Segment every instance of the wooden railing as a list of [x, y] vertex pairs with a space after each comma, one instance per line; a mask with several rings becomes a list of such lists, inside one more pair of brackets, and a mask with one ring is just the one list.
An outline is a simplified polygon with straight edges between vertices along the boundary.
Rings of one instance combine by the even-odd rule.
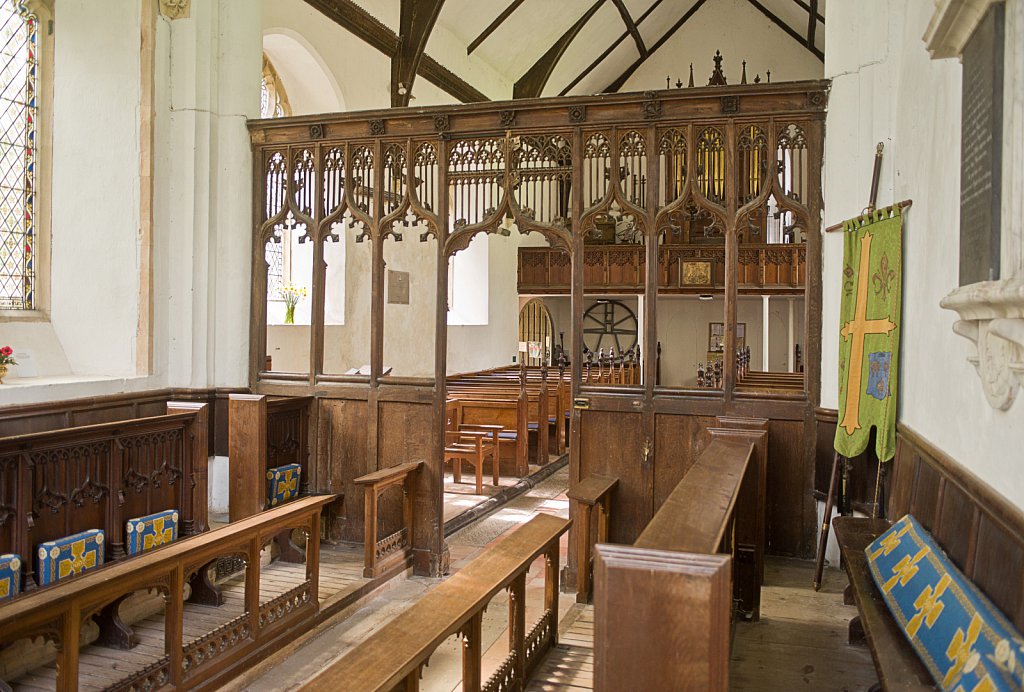
[[[803, 294], [806, 278], [806, 244], [741, 244], [738, 255], [738, 287], [740, 292]], [[659, 248], [658, 291], [663, 294], [698, 294], [724, 290], [726, 271], [724, 245], [664, 245]], [[587, 246], [583, 258], [584, 288], [607, 293], [643, 294], [645, 290], [646, 250], [643, 245]], [[540, 247], [523, 247], [518, 250], [518, 287], [520, 293], [571, 293], [571, 266], [567, 254], [559, 249]]]
[[264, 395], [232, 394], [229, 401], [229, 474], [230, 478], [229, 517], [232, 522], [262, 511], [266, 503], [266, 469], [289, 464], [299, 464], [301, 468], [301, 487], [303, 495], [308, 493], [310, 479], [309, 456], [309, 411], [313, 397], [270, 398]]
[[[79, 689], [79, 641], [83, 626], [107, 604], [138, 591], [156, 590], [164, 596], [164, 656], [114, 686], [118, 689], [154, 689], [168, 687], [181, 690], [213, 685], [251, 664], [272, 647], [313, 623], [318, 610], [320, 512], [322, 507], [334, 499], [334, 495], [303, 498], [254, 517], [176, 543], [37, 592], [0, 607], [0, 647], [24, 638], [41, 638], [55, 643], [58, 649], [56, 690], [67, 691]], [[183, 592], [188, 581], [223, 556], [239, 556], [245, 561], [244, 613], [187, 643], [183, 631]], [[299, 530], [307, 534], [305, 582], [263, 603], [260, 598], [260, 552], [264, 545], [285, 530]]]
[[[302, 690], [359, 690], [363, 692], [389, 692], [398, 686], [407, 691], [418, 690], [421, 670], [437, 647], [448, 637], [460, 632], [463, 639], [463, 666], [462, 689], [471, 692], [522, 689], [534, 669], [557, 639], [559, 538], [569, 529], [570, 521], [542, 513], [520, 527], [423, 597], [305, 685]], [[509, 588], [509, 653], [496, 671], [486, 682], [481, 672], [483, 611], [494, 596], [504, 588]], [[526, 576], [531, 564], [542, 554], [546, 559], [546, 574], [544, 611], [539, 621], [528, 631], [526, 627]]]
[[577, 602], [589, 602], [591, 598], [592, 558], [594, 544], [607, 542], [611, 507], [611, 496], [618, 483], [618, 479], [593, 474], [569, 490], [567, 494], [571, 502], [570, 510], [580, 538], [577, 542], [577, 562], [578, 568], [576, 598]]
[[[759, 466], [757, 445], [766, 441], [767, 432], [709, 429], [712, 441], [662, 505], [633, 546], [597, 544], [594, 572], [595, 690], [650, 689], [701, 690], [728, 690], [731, 628], [735, 608], [756, 618], [755, 603], [734, 603], [734, 597], [761, 588], [757, 568], [741, 576], [755, 581], [750, 587], [733, 584], [741, 575], [734, 572], [738, 536], [751, 534], [758, 529], [740, 525], [754, 514], [737, 510], [737, 500], [747, 495], [741, 490], [755, 475]], [[754, 565], [759, 564], [760, 555], [752, 555]]]
[[166, 415], [0, 438], [0, 553], [13, 553], [22, 557], [23, 592], [38, 588], [33, 572], [33, 558], [37, 544], [91, 529], [101, 529], [106, 533], [105, 560], [117, 560], [125, 557], [125, 528], [127, 519], [173, 508], [179, 511], [181, 537], [201, 532], [207, 528], [207, 404], [170, 402]]
[[[415, 483], [424, 461], [415, 461], [377, 471], [354, 479], [354, 484], [363, 486], [365, 495], [364, 504], [365, 547], [364, 566], [364, 577], [373, 578], [385, 573], [399, 565], [408, 566], [411, 557], [414, 522]], [[402, 524], [398, 530], [381, 539], [378, 536], [381, 520], [379, 513], [379, 501], [382, 494], [390, 488], [402, 488]]]

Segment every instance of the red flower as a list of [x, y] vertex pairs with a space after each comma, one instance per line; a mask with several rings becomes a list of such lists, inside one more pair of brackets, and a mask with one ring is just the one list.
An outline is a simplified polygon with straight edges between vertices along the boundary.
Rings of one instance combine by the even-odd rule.
[[0, 349], [0, 355], [5, 356], [9, 356], [13, 354], [13, 349], [9, 346], [5, 346]]

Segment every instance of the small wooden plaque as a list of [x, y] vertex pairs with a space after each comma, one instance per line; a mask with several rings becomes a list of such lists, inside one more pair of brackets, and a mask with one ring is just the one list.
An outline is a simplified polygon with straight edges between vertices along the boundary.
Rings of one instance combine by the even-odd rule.
[[395, 271], [388, 270], [387, 295], [389, 304], [401, 304], [408, 305], [410, 302], [410, 276], [409, 272]]
[[711, 286], [712, 280], [711, 261], [687, 261], [683, 260], [681, 270], [681, 284], [685, 286]]

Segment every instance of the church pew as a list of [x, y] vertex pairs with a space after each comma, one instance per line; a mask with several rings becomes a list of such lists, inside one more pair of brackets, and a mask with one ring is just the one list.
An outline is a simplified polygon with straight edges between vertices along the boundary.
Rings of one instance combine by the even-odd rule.
[[[545, 392], [538, 387], [528, 386], [525, 389], [527, 404], [527, 431], [536, 431], [538, 440], [544, 439], [548, 440], [548, 445], [538, 445], [534, 461], [540, 466], [548, 462], [543, 453], [565, 454], [565, 416], [557, 416], [557, 411], [565, 404], [565, 400], [559, 397], [557, 392], [550, 390]], [[456, 399], [470, 397], [477, 399], [491, 397], [501, 399], [519, 395], [519, 390], [493, 383], [458, 383], [447, 388], [448, 397]]]
[[308, 493], [310, 479], [309, 458], [309, 412], [313, 397], [272, 397], [250, 394], [231, 394], [229, 398], [229, 515], [230, 521], [236, 521], [263, 510], [267, 504], [267, 484], [266, 475], [269, 469], [296, 463], [301, 468], [299, 495]]
[[[457, 633], [462, 634], [462, 689], [472, 691], [484, 689], [523, 689], [532, 672], [550, 648], [557, 644], [559, 538], [569, 529], [570, 521], [540, 513], [487, 550], [363, 641], [350, 652], [323, 670], [299, 689], [308, 691], [358, 690], [362, 692], [389, 692], [395, 689], [418, 690], [422, 668], [443, 640]], [[482, 640], [482, 614], [493, 597], [507, 587], [510, 591], [509, 606], [509, 653], [489, 681], [482, 680], [481, 661], [485, 646]], [[526, 627], [526, 577], [531, 564], [541, 555], [546, 556], [544, 611], [539, 621], [530, 628]]]
[[[607, 542], [611, 508], [611, 496], [618, 483], [618, 478], [611, 478], [599, 475], [591, 475], [572, 487], [567, 493], [570, 503], [570, 511], [576, 525], [579, 537], [576, 543], [578, 568], [576, 601], [582, 603], [590, 602], [592, 578], [592, 557], [595, 544]], [[595, 532], [591, 530], [591, 525], [595, 525]], [[595, 512], [597, 516], [595, 523], [594, 516]]]
[[882, 601], [869, 572], [863, 548], [889, 527], [891, 521], [910, 513], [929, 532], [954, 564], [981, 590], [1018, 630], [1024, 629], [1024, 579], [1019, 578], [1024, 560], [1024, 513], [993, 488], [902, 423], [897, 426], [897, 448], [894, 460], [883, 467], [883, 487], [887, 487], [886, 519], [835, 517], [833, 525], [850, 583], [844, 596], [848, 604], [857, 606], [857, 616], [850, 621], [850, 640], [869, 646], [882, 689], [938, 689]]
[[104, 530], [104, 561], [115, 561], [126, 557], [126, 520], [173, 508], [179, 511], [179, 536], [186, 536], [207, 530], [207, 404], [188, 402], [168, 402], [165, 415], [0, 438], [0, 508], [10, 508], [10, 519], [0, 523], [0, 554], [11, 553], [21, 556], [23, 592], [38, 588], [32, 560], [37, 545], [91, 529]]
[[[519, 390], [519, 397], [524, 391], [530, 404], [528, 429], [538, 431], [538, 439], [550, 440], [550, 426], [554, 425], [554, 444], [549, 444], [549, 453], [564, 454], [567, 440], [567, 422], [570, 406], [571, 383], [563, 367], [554, 370], [543, 366], [531, 369], [521, 366], [515, 370], [504, 368], [450, 376], [447, 382], [449, 394], [456, 396], [465, 389], [478, 393], [504, 395], [514, 388]], [[541, 453], [538, 445], [537, 463], [542, 464], [548, 462]]]
[[515, 474], [521, 477], [529, 476], [528, 461], [528, 447], [527, 404], [516, 399], [480, 398], [468, 395], [462, 396], [455, 395], [455, 399], [459, 402], [458, 426], [471, 429], [475, 426], [501, 425], [506, 431], [515, 431], [515, 437], [502, 437], [501, 440], [509, 440], [515, 451]]
[[[735, 572], [736, 543], [732, 537], [757, 530], [739, 526], [751, 516], [737, 511], [737, 501], [745, 495], [743, 488], [759, 468], [757, 446], [767, 442], [766, 431], [711, 428], [711, 442], [677, 485], [632, 546], [598, 544], [594, 570], [594, 689], [605, 691], [627, 689], [725, 690], [729, 688], [729, 657], [735, 598], [761, 587], [756, 568], [743, 575]], [[740, 603], [738, 609], [757, 617], [754, 603]], [[733, 584], [740, 577], [754, 580], [750, 587]]]
[[[271, 600], [260, 602], [260, 553], [264, 545], [287, 530], [299, 529], [314, 538], [320, 535], [320, 510], [336, 498], [332, 494], [305, 498], [221, 528], [184, 539], [167, 546], [35, 592], [0, 607], [0, 648], [27, 638], [40, 638], [58, 643], [55, 689], [62, 692], [79, 689], [79, 641], [83, 623], [104, 605], [130, 594], [155, 588], [166, 596], [163, 629], [165, 655], [136, 673], [131, 673], [117, 683], [117, 689], [188, 689], [216, 687], [315, 624], [319, 607], [319, 540], [307, 540], [305, 554], [307, 581]], [[192, 574], [226, 555], [239, 555], [245, 560], [244, 613], [187, 644], [183, 640], [183, 591]], [[192, 599], [197, 595], [193, 581]]]

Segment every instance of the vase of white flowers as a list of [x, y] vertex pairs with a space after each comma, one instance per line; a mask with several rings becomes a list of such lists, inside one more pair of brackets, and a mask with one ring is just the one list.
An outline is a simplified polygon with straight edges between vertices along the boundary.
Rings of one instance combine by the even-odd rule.
[[298, 287], [290, 283], [283, 286], [280, 290], [280, 295], [286, 307], [284, 324], [294, 324], [294, 315], [296, 306], [307, 296], [307, 289], [304, 287]]

